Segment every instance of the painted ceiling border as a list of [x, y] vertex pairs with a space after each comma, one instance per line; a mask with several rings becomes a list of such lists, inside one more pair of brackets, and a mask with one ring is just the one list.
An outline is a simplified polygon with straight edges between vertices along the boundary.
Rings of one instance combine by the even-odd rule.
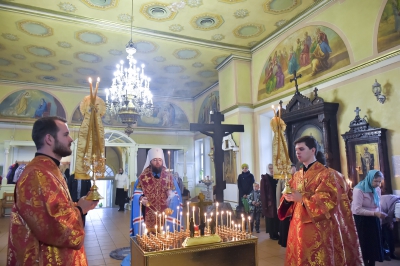
[[[106, 30], [118, 32], [124, 32], [130, 35], [131, 29], [130, 25], [125, 25], [114, 22], [98, 19], [94, 19], [58, 11], [50, 11], [45, 9], [11, 2], [5, 3], [1, 2], [0, 5], [0, 11], [12, 12], [36, 17], [72, 23], [86, 24], [96, 28], [101, 28], [102, 30]], [[132, 26], [132, 33], [150, 37], [153, 37], [170, 41], [176, 41], [181, 43], [210, 48], [216, 48], [229, 51], [242, 52], [240, 53], [250, 54], [251, 50], [249, 47], [236, 45], [222, 44], [219, 42], [206, 41], [201, 39], [189, 37], [181, 37], [180, 35], [171, 33], [167, 34], [153, 30], [146, 30], [142, 28]]]

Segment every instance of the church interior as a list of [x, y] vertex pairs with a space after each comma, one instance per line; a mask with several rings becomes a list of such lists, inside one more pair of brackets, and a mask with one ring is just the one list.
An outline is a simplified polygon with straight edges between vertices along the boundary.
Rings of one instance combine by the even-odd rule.
[[[218, 185], [224, 202], [230, 204], [234, 210], [239, 203], [237, 179], [245, 162], [258, 183], [262, 174], [268, 173], [268, 164], [273, 163], [273, 129], [270, 119], [280, 115], [285, 122], [289, 156], [293, 164], [299, 165], [294, 152], [293, 140], [310, 134], [317, 140], [319, 149], [325, 154], [329, 166], [342, 173], [353, 187], [372, 169], [382, 170], [384, 176], [382, 193], [400, 195], [400, 145], [400, 124], [396, 117], [400, 110], [400, 1], [348, 0], [156, 0], [78, 0], [60, 1], [0, 0], [0, 96], [0, 173], [2, 177], [0, 199], [4, 198], [3, 194], [13, 192], [15, 184], [7, 184], [6, 176], [13, 163], [26, 164], [33, 158], [36, 150], [31, 137], [32, 126], [36, 119], [47, 116], [60, 116], [66, 119], [73, 139], [72, 154], [61, 161], [64, 170], [74, 173], [78, 154], [77, 141], [84, 114], [84, 98], [90, 94], [90, 86], [97, 87], [104, 128], [106, 167], [103, 180], [98, 180], [99, 192], [106, 197], [89, 218], [87, 233], [98, 241], [88, 241], [87, 251], [93, 246], [101, 247], [107, 236], [113, 238], [115, 243], [103, 252], [129, 245], [129, 212], [117, 213], [114, 202], [115, 185], [112, 178], [122, 167], [133, 184], [142, 171], [148, 149], [163, 148], [167, 167], [178, 174], [193, 198], [201, 192], [213, 198], [213, 186]], [[223, 125], [244, 125], [244, 132], [229, 132], [220, 143], [214, 143], [207, 131], [190, 130], [192, 124], [213, 124], [211, 113], [224, 114]], [[269, 239], [262, 231], [259, 236], [259, 265], [283, 265], [285, 250]], [[133, 61], [128, 58], [128, 50], [137, 62], [133, 68], [146, 89], [138, 95], [128, 94], [116, 82]], [[5, 209], [6, 215], [0, 220], [0, 260], [5, 262], [7, 245], [9, 209]], [[118, 261], [102, 257], [100, 248], [90, 255], [89, 265], [119, 265]], [[223, 158], [222, 176], [216, 174], [215, 154]], [[117, 222], [127, 231], [125, 236], [120, 230], [105, 230], [108, 226], [117, 227]], [[396, 226], [397, 252], [399, 257], [400, 226]], [[376, 265], [396, 265], [393, 260]], [[222, 146], [222, 154], [215, 150]]]

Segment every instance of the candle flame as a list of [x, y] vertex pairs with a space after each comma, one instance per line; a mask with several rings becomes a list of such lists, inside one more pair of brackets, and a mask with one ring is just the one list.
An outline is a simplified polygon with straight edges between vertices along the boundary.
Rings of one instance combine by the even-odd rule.
[[88, 79], [89, 83], [92, 83], [92, 80], [90, 76]]

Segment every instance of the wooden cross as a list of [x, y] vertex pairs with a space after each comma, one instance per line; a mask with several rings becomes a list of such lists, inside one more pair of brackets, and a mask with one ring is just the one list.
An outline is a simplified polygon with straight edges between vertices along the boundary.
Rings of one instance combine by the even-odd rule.
[[199, 131], [203, 134], [209, 136], [213, 139], [214, 149], [214, 159], [216, 187], [215, 191], [216, 193], [216, 201], [221, 202], [224, 200], [223, 191], [227, 185], [223, 179], [223, 170], [224, 156], [222, 148], [223, 138], [224, 137], [235, 132], [244, 132], [244, 125], [237, 125], [221, 124], [224, 120], [224, 115], [219, 112], [214, 112], [216, 113], [211, 113], [211, 120], [214, 124], [202, 124], [190, 123], [190, 131]]
[[294, 71], [294, 76], [291, 80], [290, 78], [290, 82], [296, 81], [295, 82], [296, 93], [294, 94], [299, 94], [297, 79], [302, 77], [302, 74], [297, 75], [296, 71]]
[[204, 218], [204, 209], [208, 206], [213, 204], [213, 202], [209, 201], [205, 201], [205, 196], [203, 193], [199, 193], [198, 197], [199, 201], [200, 202], [192, 202], [189, 204], [190, 208], [197, 207], [199, 208], [200, 220], [199, 218], [199, 223], [200, 225], [202, 220], [203, 222]]
[[360, 107], [355, 107], [357, 108], [353, 111], [356, 112], [356, 117], [359, 117], [359, 112], [362, 110], [358, 108]]

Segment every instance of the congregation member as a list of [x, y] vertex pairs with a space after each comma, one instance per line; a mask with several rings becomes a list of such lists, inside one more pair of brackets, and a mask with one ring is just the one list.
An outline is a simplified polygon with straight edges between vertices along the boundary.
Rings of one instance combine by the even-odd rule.
[[387, 214], [386, 218], [382, 219], [382, 237], [385, 250], [386, 250], [386, 244], [388, 249], [389, 254], [385, 254], [385, 260], [389, 260], [393, 259], [396, 260], [400, 260], [400, 258], [394, 254], [395, 250], [394, 235], [394, 223], [396, 222], [395, 215], [395, 208], [396, 204], [400, 204], [400, 196], [394, 195], [381, 195], [381, 211]]
[[261, 176], [261, 191], [262, 213], [265, 218], [266, 229], [266, 233], [269, 233], [270, 239], [275, 240], [279, 240], [279, 220], [277, 214], [276, 191], [278, 180], [273, 178], [273, 164], [268, 165], [269, 174], [267, 173]]
[[61, 158], [71, 155], [71, 147], [72, 139], [65, 119], [57, 117], [45, 117], [35, 121], [32, 131], [32, 137], [37, 149], [34, 159], [28, 164], [22, 173], [16, 185], [14, 194], [15, 202], [11, 212], [10, 226], [7, 253], [7, 265], [11, 266], [18, 265], [73, 265], [77, 266], [88, 265], [84, 247], [85, 235], [82, 216], [96, 207], [98, 201], [89, 201], [82, 197], [76, 204], [72, 200], [67, 185], [59, 168]]
[[380, 186], [383, 180], [383, 173], [377, 170], [369, 170], [365, 178], [356, 185], [353, 190], [353, 199], [351, 209], [353, 213], [361, 248], [365, 266], [374, 266], [376, 261], [383, 262], [384, 258], [383, 249], [381, 238], [381, 219], [387, 218], [387, 214], [382, 212], [380, 203], [381, 191]]
[[127, 175], [124, 172], [122, 168], [121, 169], [120, 167], [119, 172], [115, 177], [116, 185], [116, 192], [115, 205], [119, 205], [119, 210], [117, 211], [125, 211], [124, 207], [128, 196], [127, 192], [129, 187], [129, 179]]
[[239, 198], [238, 203], [239, 201], [239, 207], [243, 207], [243, 198], [247, 199], [247, 197], [252, 190], [253, 188], [253, 184], [255, 181], [254, 175], [250, 173], [248, 164], [246, 163], [241, 164], [242, 172], [238, 177], [237, 184], [239, 192]]
[[258, 183], [254, 183], [253, 186], [253, 190], [248, 196], [248, 200], [250, 208], [250, 214], [252, 218], [251, 223], [251, 232], [253, 232], [254, 226], [255, 223], [255, 228], [257, 233], [260, 233], [260, 218], [262, 211], [262, 205], [260, 193], [260, 186]]

